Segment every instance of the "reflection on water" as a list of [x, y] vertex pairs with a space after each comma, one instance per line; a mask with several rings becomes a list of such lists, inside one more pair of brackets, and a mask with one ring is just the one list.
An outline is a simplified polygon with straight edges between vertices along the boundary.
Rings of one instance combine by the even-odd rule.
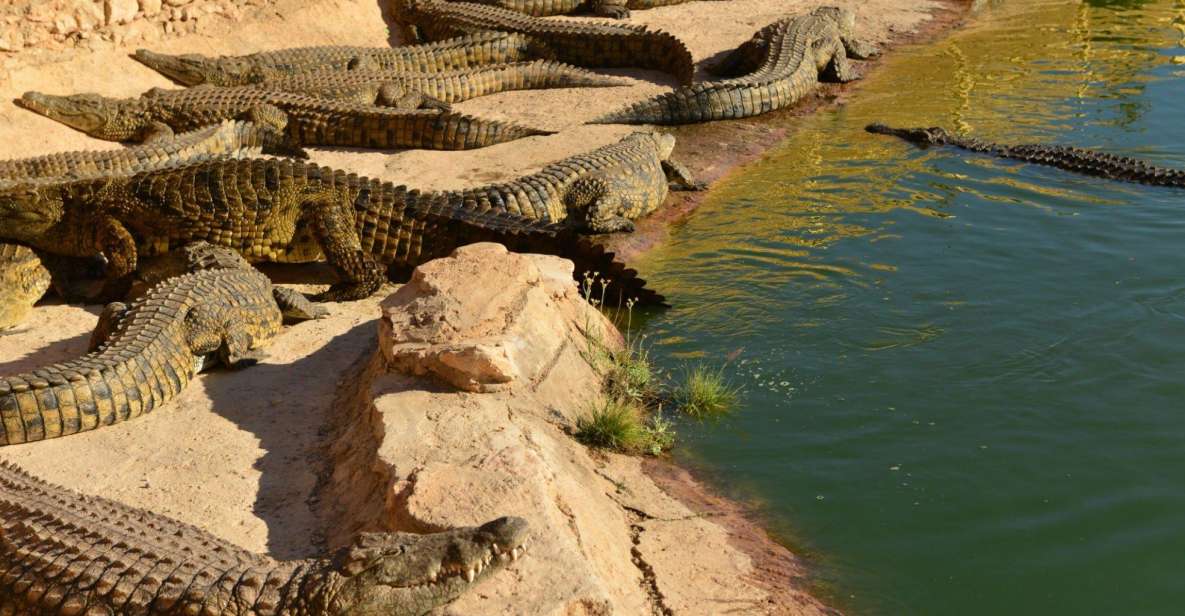
[[728, 487], [763, 504], [779, 533], [816, 556], [833, 601], [858, 613], [889, 614], [1178, 614], [1185, 603], [1185, 412], [1185, 210], [1181, 191], [1120, 184], [943, 148], [925, 150], [862, 130], [872, 120], [903, 126], [942, 125], [993, 141], [1054, 143], [1100, 148], [1185, 168], [1185, 0], [1132, 1], [993, 1], [972, 26], [937, 44], [899, 51], [863, 85], [860, 96], [843, 109], [798, 120], [793, 140], [714, 192], [708, 204], [646, 265], [677, 306], [646, 324], [657, 354], [669, 361], [702, 354], [716, 358], [744, 349], [728, 370], [748, 391], [745, 413], [724, 426], [684, 425], [685, 455], [713, 470]]

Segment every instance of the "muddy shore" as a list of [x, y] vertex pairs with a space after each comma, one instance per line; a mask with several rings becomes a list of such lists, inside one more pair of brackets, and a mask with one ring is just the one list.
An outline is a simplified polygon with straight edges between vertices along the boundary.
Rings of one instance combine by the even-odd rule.
[[[318, 428], [340, 385], [332, 379], [309, 386], [311, 374], [344, 374], [373, 348], [377, 300], [334, 306], [331, 319], [292, 328], [277, 341], [266, 364], [243, 374], [206, 374], [177, 401], [154, 417], [92, 435], [0, 451], [0, 455], [51, 481], [165, 513], [202, 527], [240, 545], [286, 558], [313, 554], [323, 540], [323, 524], [309, 500], [315, 497], [319, 467], [304, 464], [319, 447]], [[167, 52], [239, 53], [281, 47], [286, 43], [382, 45], [395, 41], [379, 3], [361, 0], [283, 1], [245, 10], [233, 20], [211, 13], [183, 31], [142, 29], [112, 41], [97, 38], [52, 50], [30, 50], [0, 56], [0, 98], [10, 100], [28, 89], [56, 93], [94, 91], [113, 96], [133, 96], [151, 87], [169, 87], [168, 81], [125, 57], [142, 45]], [[635, 129], [623, 126], [582, 126], [582, 121], [673, 85], [666, 75], [625, 70], [610, 72], [632, 78], [631, 86], [600, 90], [563, 90], [507, 93], [459, 104], [459, 111], [561, 131], [557, 135], [533, 138], [469, 152], [399, 152], [315, 151], [316, 162], [422, 188], [454, 188], [510, 179], [560, 158], [613, 141]], [[665, 460], [649, 460], [641, 468], [664, 492], [728, 530], [730, 543], [753, 561], [750, 581], [767, 592], [763, 613], [803, 613], [803, 604], [823, 609], [806, 595], [807, 566], [763, 532], [758, 513], [713, 493], [703, 480]], [[797, 107], [760, 118], [670, 129], [679, 139], [675, 155], [701, 179], [713, 183], [761, 156], [793, 131], [792, 119], [859, 94], [858, 82], [844, 86], [827, 85]], [[679, 33], [699, 62], [737, 45], [760, 27], [786, 13], [825, 3], [811, 0], [740, 0], [697, 3], [635, 13], [634, 21]], [[6, 374], [80, 354], [99, 308], [50, 304], [41, 307], [25, 329], [0, 339], [0, 371]], [[890, 52], [894, 46], [935, 39], [959, 24], [972, 4], [967, 0], [837, 2], [859, 8], [861, 33]], [[115, 147], [6, 104], [0, 110], [1, 158], [30, 156], [61, 150]], [[686, 218], [704, 200], [704, 193], [673, 194], [664, 210], [640, 223], [635, 234], [607, 239], [610, 246], [631, 260], [665, 239], [672, 224]], [[295, 387], [309, 388], [299, 401], [283, 399]], [[183, 447], [160, 447], [185, 435]], [[864, 73], [876, 69], [875, 61], [859, 64]]]

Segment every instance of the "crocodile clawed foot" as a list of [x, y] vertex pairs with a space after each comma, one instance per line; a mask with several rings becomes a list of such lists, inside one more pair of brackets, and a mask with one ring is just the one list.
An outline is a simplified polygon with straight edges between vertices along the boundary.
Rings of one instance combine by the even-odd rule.
[[598, 219], [589, 221], [588, 230], [593, 233], [604, 233], [631, 232], [635, 232], [635, 224], [629, 219], [619, 216], [614, 216], [603, 219]]
[[611, 5], [599, 5], [593, 12], [595, 16], [616, 19], [626, 19], [630, 17], [630, 10], [623, 4], [615, 4]]

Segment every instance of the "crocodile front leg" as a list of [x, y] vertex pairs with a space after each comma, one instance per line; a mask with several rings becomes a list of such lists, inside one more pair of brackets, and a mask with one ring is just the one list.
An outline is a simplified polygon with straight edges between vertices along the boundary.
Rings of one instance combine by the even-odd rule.
[[829, 63], [820, 76], [825, 80], [841, 83], [847, 83], [853, 81], [858, 80], [861, 76], [847, 57], [846, 52], [841, 48], [836, 50]]
[[880, 54], [879, 48], [870, 42], [844, 36], [842, 40], [846, 53], [848, 57], [860, 60], [866, 60]]
[[382, 106], [388, 106], [403, 110], [432, 109], [444, 111], [451, 111], [451, 104], [413, 90], [406, 90], [397, 84], [385, 84], [379, 88], [377, 98], [370, 102]]
[[662, 168], [667, 178], [670, 190], [681, 191], [699, 191], [706, 190], [708, 186], [707, 183], [695, 180], [689, 170], [681, 163], [669, 159], [662, 161]]
[[352, 207], [348, 194], [335, 194], [332, 190], [311, 196], [304, 201], [304, 207], [312, 210], [306, 218], [312, 222], [317, 240], [330, 265], [338, 271], [344, 281], [332, 285], [329, 290], [315, 297], [313, 301], [352, 301], [366, 298], [378, 290], [385, 278], [385, 270], [362, 246], [356, 230]]
[[152, 121], [144, 130], [139, 140], [144, 144], [159, 144], [171, 141], [175, 138], [175, 131], [168, 125], [159, 121]]
[[590, 5], [590, 9], [593, 14], [600, 17], [605, 17], [617, 19], [625, 19], [630, 17], [630, 11], [626, 5], [624, 0], [591, 0]]
[[273, 297], [284, 317], [286, 323], [308, 320], [318, 319], [328, 315], [328, 310], [323, 306], [317, 305], [300, 293], [291, 289], [283, 287], [273, 287]]
[[106, 281], [100, 293], [99, 300], [110, 301], [123, 297], [130, 288], [133, 274], [137, 266], [137, 246], [134, 238], [121, 221], [111, 217], [104, 217], [96, 223], [94, 241], [100, 252], [107, 259]]

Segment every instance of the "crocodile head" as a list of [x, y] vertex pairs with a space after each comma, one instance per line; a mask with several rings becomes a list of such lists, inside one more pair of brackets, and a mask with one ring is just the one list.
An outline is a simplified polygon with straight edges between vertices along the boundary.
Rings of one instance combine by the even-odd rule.
[[43, 94], [38, 92], [27, 92], [14, 102], [19, 106], [64, 124], [94, 137], [107, 140], [122, 141], [141, 138], [148, 125], [148, 121], [140, 104], [134, 99], [129, 100], [108, 98], [94, 93], [88, 93], [64, 96]]
[[919, 146], [942, 145], [950, 143], [952, 139], [951, 135], [944, 129], [940, 127], [920, 128], [893, 128], [880, 123], [874, 123], [866, 126], [866, 131], [872, 133], [896, 136]]
[[812, 11], [812, 15], [830, 19], [838, 25], [841, 34], [849, 35], [854, 31], [856, 22], [856, 13], [850, 9], [831, 6], [817, 7]]
[[250, 62], [239, 58], [213, 58], [198, 54], [190, 54], [172, 55], [156, 53], [145, 49], [138, 49], [131, 57], [180, 85], [193, 86], [206, 84], [222, 86], [244, 85], [253, 82], [251, 74], [253, 68]]
[[36, 246], [43, 237], [45, 233], [61, 220], [64, 214], [64, 203], [54, 183], [43, 183], [5, 182], [0, 184], [0, 238], [22, 242]]
[[518, 558], [523, 553], [528, 523], [520, 518], [504, 517], [479, 526], [423, 535], [403, 533], [370, 533], [362, 535], [353, 545], [341, 551], [321, 579], [312, 599], [306, 599], [311, 613], [338, 616], [418, 616], [461, 595], [474, 582]]
[[654, 132], [649, 133], [636, 133], [648, 136], [654, 143], [660, 160], [668, 160], [673, 152], [676, 142], [675, 136], [669, 134]]

